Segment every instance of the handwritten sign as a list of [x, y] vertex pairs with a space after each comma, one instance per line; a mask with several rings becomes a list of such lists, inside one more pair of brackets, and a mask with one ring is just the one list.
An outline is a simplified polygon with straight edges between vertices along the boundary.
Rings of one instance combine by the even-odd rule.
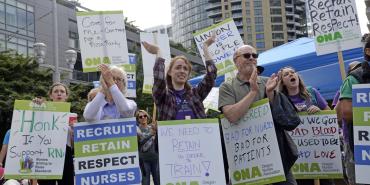
[[310, 28], [315, 39], [316, 51], [317, 55], [322, 55], [344, 50], [346, 50], [361, 47], [361, 33], [359, 24], [359, 20], [356, 8], [355, 0], [349, 1], [340, 1], [332, 0], [334, 1], [324, 0], [306, 0], [307, 16], [312, 25]]
[[288, 132], [297, 146], [299, 153], [299, 158], [291, 169], [296, 179], [316, 179], [321, 178], [328, 179], [343, 178], [343, 171], [342, 166], [339, 133], [336, 111], [322, 111], [313, 115], [309, 115], [306, 113], [300, 113], [300, 117], [302, 122], [295, 130]]
[[195, 185], [208, 184], [213, 185], [226, 184], [222, 156], [220, 133], [219, 127], [217, 119], [199, 119], [195, 120], [160, 121], [158, 129], [159, 153], [160, 175], [160, 180], [162, 185], [175, 185], [179, 184], [186, 185]]
[[[165, 65], [168, 66], [168, 65], [171, 60], [170, 48], [168, 35], [167, 34], [163, 34], [151, 33], [140, 32], [140, 38], [141, 42], [145, 41], [151, 44], [157, 45], [160, 49], [161, 55], [161, 57], [165, 59]], [[153, 68], [155, 63], [156, 57], [156, 56], [147, 52], [145, 48], [141, 45], [142, 56], [144, 75], [143, 89], [143, 93], [147, 94], [151, 94], [154, 81], [153, 74]], [[165, 73], [167, 72], [166, 70]]]
[[63, 171], [63, 167], [65, 156], [65, 152], [67, 139], [70, 104], [68, 103], [64, 103], [46, 102], [40, 105], [32, 103], [32, 101], [20, 100], [15, 101], [10, 134], [10, 139], [7, 154], [7, 163], [5, 171], [5, 179], [62, 179]]
[[115, 65], [119, 66], [125, 64], [129, 64], [128, 52], [126, 36], [126, 33], [122, 11], [95, 11], [90, 12], [76, 12], [77, 17], [78, 29], [82, 60], [83, 72], [92, 72], [97, 71], [97, 66], [102, 63], [110, 65]]
[[117, 119], [107, 120], [91, 123], [84, 122], [76, 124], [74, 129], [75, 161], [76, 185], [111, 184], [109, 185], [130, 184], [141, 184], [138, 154], [138, 149], [136, 127], [136, 121], [133, 117], [128, 119]]
[[370, 89], [370, 84], [358, 84], [352, 86], [352, 104], [353, 108], [354, 144], [355, 171], [356, 177], [356, 183], [365, 184], [369, 184], [370, 180], [369, 172], [370, 170], [370, 93], [369, 95]]
[[221, 121], [226, 149], [232, 184], [268, 184], [276, 182], [285, 181], [285, 176], [275, 130], [268, 99], [263, 99], [252, 104], [248, 112], [236, 123], [230, 123], [226, 118], [222, 118]]
[[239, 47], [243, 45], [243, 41], [237, 28], [233, 20], [234, 19], [226, 19], [226, 20], [207, 28], [193, 34], [194, 36], [195, 42], [203, 60], [205, 63], [205, 59], [203, 49], [203, 44], [210, 36], [211, 38], [213, 31], [216, 35], [216, 42], [209, 47], [209, 51], [213, 59], [218, 70], [217, 75], [219, 76], [232, 71], [236, 69], [233, 60], [233, 54]]

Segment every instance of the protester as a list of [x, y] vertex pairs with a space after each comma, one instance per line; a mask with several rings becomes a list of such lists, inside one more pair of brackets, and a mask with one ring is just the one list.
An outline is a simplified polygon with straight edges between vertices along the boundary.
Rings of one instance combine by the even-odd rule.
[[127, 90], [127, 76], [125, 71], [121, 68], [115, 67], [110, 67], [104, 64], [97, 66], [101, 72], [100, 81], [101, 86], [100, 90], [92, 100], [86, 106], [83, 115], [86, 121], [90, 122], [108, 119], [113, 119], [133, 117], [137, 107], [135, 101], [126, 98], [125, 94]]
[[[291, 67], [285, 67], [279, 70], [279, 82], [278, 87], [279, 91], [285, 94], [291, 101], [295, 106], [299, 112], [307, 111], [310, 115], [318, 112], [321, 110], [330, 110], [328, 104], [319, 92], [319, 91], [314, 88], [310, 87], [306, 87], [303, 81], [297, 72]], [[314, 181], [310, 179], [301, 179], [296, 181], [300, 185], [306, 185], [304, 184], [310, 185], [314, 184]], [[321, 185], [333, 184], [332, 180], [321, 179]]]
[[349, 184], [356, 184], [355, 179], [354, 149], [353, 127], [352, 102], [352, 86], [356, 84], [366, 84], [370, 83], [370, 63], [369, 65], [370, 57], [370, 34], [365, 34], [362, 38], [362, 42], [364, 42], [364, 57], [365, 61], [362, 62], [360, 67], [350, 72], [346, 78], [341, 86], [340, 93], [339, 102], [337, 106], [337, 112], [342, 118], [343, 125], [344, 143], [345, 157], [344, 162], [346, 170], [346, 176], [347, 174]]
[[279, 70], [279, 83], [278, 87], [280, 92], [284, 93], [293, 103], [299, 112], [306, 111], [311, 114], [318, 112], [321, 110], [331, 110], [327, 102], [315, 88], [310, 87], [306, 87], [303, 81], [299, 75], [295, 71], [292, 67], [285, 67]]
[[197, 87], [192, 87], [188, 82], [192, 70], [192, 66], [189, 60], [183, 56], [177, 56], [172, 59], [169, 65], [167, 73], [165, 75], [165, 61], [161, 56], [160, 48], [158, 46], [150, 44], [146, 42], [142, 43], [144, 47], [149, 53], [157, 55], [157, 56], [153, 70], [154, 79], [153, 92], [153, 98], [158, 110], [158, 120], [172, 120], [191, 119], [206, 118], [205, 110], [202, 102], [207, 96], [215, 84], [215, 79], [217, 75], [217, 70], [208, 51], [208, 47], [215, 41], [215, 34], [204, 42], [203, 50], [204, 50], [206, 62], [206, 69], [207, 73]]
[[[38, 180], [38, 184], [41, 185], [56, 185], [56, 183], [59, 185], [69, 185], [74, 184], [74, 168], [73, 163], [72, 138], [73, 140], [71, 133], [72, 133], [72, 129], [73, 128], [69, 127], [69, 131], [68, 133], [66, 150], [65, 159], [64, 165], [63, 176], [61, 180]], [[57, 82], [52, 85], [49, 90], [48, 94], [50, 99], [54, 102], [66, 102], [68, 98], [69, 93], [69, 89], [68, 88], [65, 84]], [[40, 104], [42, 104], [44, 100], [45, 99], [39, 98], [35, 98], [34, 97], [33, 102]]]
[[101, 90], [98, 86], [97, 88], [91, 89], [88, 94], [87, 97], [88, 102], [91, 102], [95, 97], [100, 90], [101, 92]]
[[155, 123], [150, 123], [150, 117], [147, 112], [143, 110], [139, 110], [136, 114], [136, 118], [140, 132], [138, 132], [139, 146], [139, 157], [143, 164], [143, 172], [142, 185], [150, 185], [150, 175], [152, 175], [153, 181], [155, 185], [159, 185], [159, 158], [157, 149], [156, 144], [156, 133], [157, 131]]
[[3, 141], [2, 147], [0, 153], [0, 168], [3, 168], [4, 166], [4, 164], [3, 164], [7, 153], [9, 140], [10, 134], [10, 130], [8, 130], [5, 135]]
[[[274, 96], [274, 90], [277, 86], [278, 79], [277, 75], [273, 74], [270, 78], [258, 76], [257, 67], [257, 61], [258, 55], [255, 48], [251, 46], [247, 45], [243, 45], [236, 50], [233, 57], [234, 63], [238, 71], [237, 75], [229, 81], [223, 83], [219, 90], [219, 108], [223, 113], [225, 117], [229, 122], [234, 123], [238, 122], [248, 111], [253, 102], [260, 100], [267, 96], [272, 103]], [[296, 185], [296, 182], [292, 174], [289, 170], [291, 166], [288, 166], [286, 173], [286, 182], [274, 183], [277, 184]], [[279, 147], [283, 144], [279, 143]]]

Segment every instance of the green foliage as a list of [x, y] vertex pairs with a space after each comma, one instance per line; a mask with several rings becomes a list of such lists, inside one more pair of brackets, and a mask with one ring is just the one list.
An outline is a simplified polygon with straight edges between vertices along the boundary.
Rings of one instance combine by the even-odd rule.
[[0, 115], [1, 113], [0, 121], [0, 125], [1, 135], [8, 129], [10, 128], [10, 123], [11, 123], [14, 100], [18, 99], [20, 100], [24, 99], [29, 100], [37, 96], [47, 97], [48, 88], [52, 82], [52, 74], [50, 70], [42, 70], [38, 68], [38, 64], [33, 58], [25, 57], [22, 55], [12, 53], [14, 52], [9, 52], [5, 51], [0, 53]]
[[90, 89], [94, 88], [92, 86], [81, 84], [72, 84], [68, 87], [70, 88], [70, 93], [68, 101], [69, 102], [71, 103], [71, 112], [76, 113], [77, 113], [79, 122], [80, 121], [84, 121], [83, 116], [83, 112], [85, 107], [87, 103], [87, 95], [90, 90]]

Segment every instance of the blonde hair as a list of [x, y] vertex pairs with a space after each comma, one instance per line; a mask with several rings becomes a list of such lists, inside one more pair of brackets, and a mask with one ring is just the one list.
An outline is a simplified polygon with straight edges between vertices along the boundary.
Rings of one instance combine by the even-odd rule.
[[[123, 78], [123, 83], [122, 81], [123, 87], [121, 91], [123, 94], [124, 95], [126, 95], [127, 89], [127, 74], [123, 68], [115, 66], [110, 66], [110, 70], [111, 72], [115, 71], [120, 73], [121, 74]], [[102, 89], [103, 87], [104, 92], [106, 93], [110, 93], [107, 88], [103, 78], [101, 74], [100, 77], [100, 81], [99, 79]]]
[[[185, 62], [188, 67], [189, 71], [188, 78], [190, 77], [192, 70], [192, 65], [188, 59], [184, 56], [177, 56], [173, 58], [172, 58], [170, 63], [168, 69], [166, 76], [166, 80], [167, 86], [168, 88], [173, 90], [172, 78], [169, 74], [171, 71], [174, 65], [177, 60], [181, 60], [185, 61]], [[191, 89], [191, 85], [187, 82], [189, 81], [187, 80], [184, 87], [185, 87], [185, 89], [189, 90]]]
[[96, 87], [98, 88], [91, 89], [88, 94], [87, 97], [88, 102], [92, 101], [95, 97], [97, 94], [101, 89], [100, 87]]
[[147, 116], [147, 122], [148, 120], [147, 124], [151, 123], [151, 118], [149, 114], [144, 110], [141, 109], [137, 111], [135, 115], [137, 123], [139, 123], [140, 125], [139, 118], [139, 114], [142, 113], [146, 114]]

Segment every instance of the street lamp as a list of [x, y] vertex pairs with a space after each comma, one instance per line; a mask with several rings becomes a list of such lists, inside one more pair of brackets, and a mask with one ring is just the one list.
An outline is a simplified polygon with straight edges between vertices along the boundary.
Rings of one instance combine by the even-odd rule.
[[36, 43], [33, 45], [34, 51], [34, 56], [36, 60], [39, 64], [44, 64], [46, 53], [46, 44], [42, 43]]
[[65, 56], [66, 62], [71, 70], [71, 72], [69, 74], [69, 79], [72, 79], [73, 77], [73, 72], [74, 66], [76, 62], [77, 58], [77, 52], [74, 50], [66, 50], [65, 52]]

